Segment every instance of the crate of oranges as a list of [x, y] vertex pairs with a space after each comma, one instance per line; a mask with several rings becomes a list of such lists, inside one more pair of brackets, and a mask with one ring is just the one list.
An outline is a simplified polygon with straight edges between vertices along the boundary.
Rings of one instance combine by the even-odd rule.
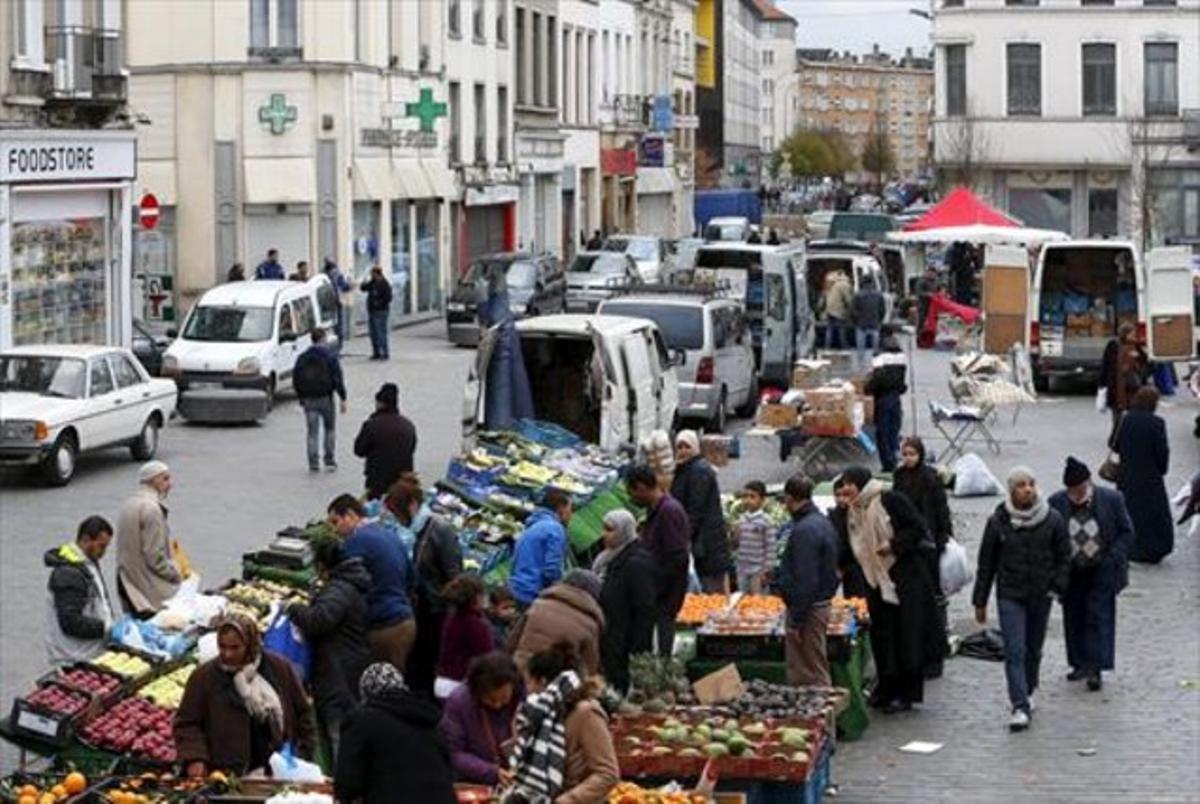
[[12, 802], [16, 804], [56, 804], [67, 801], [85, 792], [88, 787], [88, 780], [82, 773], [72, 772], [64, 775], [46, 774], [17, 774], [0, 782], [0, 801]]
[[682, 607], [677, 616], [677, 623], [684, 625], [695, 626], [704, 624], [710, 615], [724, 611], [729, 607], [729, 596], [722, 594], [686, 594]]

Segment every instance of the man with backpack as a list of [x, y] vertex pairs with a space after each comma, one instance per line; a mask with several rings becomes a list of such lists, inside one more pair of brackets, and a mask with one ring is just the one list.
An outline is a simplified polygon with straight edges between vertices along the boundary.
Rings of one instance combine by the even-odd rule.
[[313, 344], [296, 360], [293, 376], [293, 386], [305, 412], [306, 424], [307, 457], [310, 472], [318, 472], [318, 438], [320, 426], [324, 425], [324, 463], [327, 470], [334, 471], [337, 467], [335, 452], [336, 433], [335, 429], [336, 419], [333, 396], [336, 392], [340, 400], [341, 413], [345, 414], [347, 397], [341, 366], [337, 355], [324, 346], [325, 334], [323, 329], [317, 328], [312, 331]]

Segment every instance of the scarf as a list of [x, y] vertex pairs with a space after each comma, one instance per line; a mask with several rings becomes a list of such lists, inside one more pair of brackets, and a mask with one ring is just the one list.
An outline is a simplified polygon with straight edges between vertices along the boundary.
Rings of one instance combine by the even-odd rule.
[[888, 572], [895, 561], [894, 555], [878, 555], [877, 550], [891, 541], [893, 534], [891, 522], [882, 502], [883, 486], [878, 480], [870, 480], [847, 510], [847, 519], [852, 551], [861, 567], [865, 578], [870, 586], [879, 590], [884, 601], [894, 605], [899, 603], [895, 585]]
[[234, 688], [250, 716], [255, 721], [267, 724], [270, 728], [273, 740], [277, 743], [282, 741], [284, 733], [284, 715], [281, 701], [277, 692], [258, 672], [262, 658], [260, 653], [249, 663], [235, 670], [222, 664], [222, 669], [232, 673]]
[[615, 558], [637, 540], [637, 524], [632, 514], [623, 509], [616, 509], [605, 515], [603, 519], [604, 524], [613, 529], [617, 533], [618, 543], [613, 547], [604, 549], [595, 559], [592, 570], [603, 583], [608, 569]]
[[1011, 497], [1006, 498], [1003, 504], [1009, 515], [1012, 526], [1015, 530], [1030, 529], [1039, 526], [1047, 517], [1050, 510], [1046, 499], [1039, 495], [1032, 506], [1028, 509], [1018, 509], [1012, 504]]
[[510, 768], [514, 774], [513, 784], [503, 795], [501, 804], [549, 804], [557, 798], [563, 787], [566, 752], [565, 722], [568, 715], [566, 701], [574, 698], [584, 683], [576, 672], [569, 670], [563, 672], [541, 692], [529, 696], [518, 712], [514, 724], [515, 745], [510, 760]]

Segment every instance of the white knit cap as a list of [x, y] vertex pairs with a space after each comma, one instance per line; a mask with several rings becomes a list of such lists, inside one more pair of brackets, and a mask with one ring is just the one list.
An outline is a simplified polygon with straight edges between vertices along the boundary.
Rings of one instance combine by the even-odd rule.
[[700, 449], [700, 441], [697, 432], [693, 430], [682, 430], [677, 433], [675, 441], [677, 445], [681, 442], [688, 444], [691, 448], [693, 452], [698, 454]]
[[164, 462], [157, 460], [153, 460], [144, 464], [139, 468], [138, 475], [138, 479], [140, 483], [147, 483], [159, 476], [165, 473], [169, 472], [169, 467]]

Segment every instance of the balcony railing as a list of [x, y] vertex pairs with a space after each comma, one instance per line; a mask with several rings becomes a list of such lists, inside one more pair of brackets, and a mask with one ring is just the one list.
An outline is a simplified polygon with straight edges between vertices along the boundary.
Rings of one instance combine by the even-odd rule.
[[46, 57], [52, 68], [53, 81], [50, 95], [56, 98], [91, 98], [96, 59], [95, 42], [92, 29], [80, 26], [57, 26], [45, 28], [46, 41], [45, 45]]

